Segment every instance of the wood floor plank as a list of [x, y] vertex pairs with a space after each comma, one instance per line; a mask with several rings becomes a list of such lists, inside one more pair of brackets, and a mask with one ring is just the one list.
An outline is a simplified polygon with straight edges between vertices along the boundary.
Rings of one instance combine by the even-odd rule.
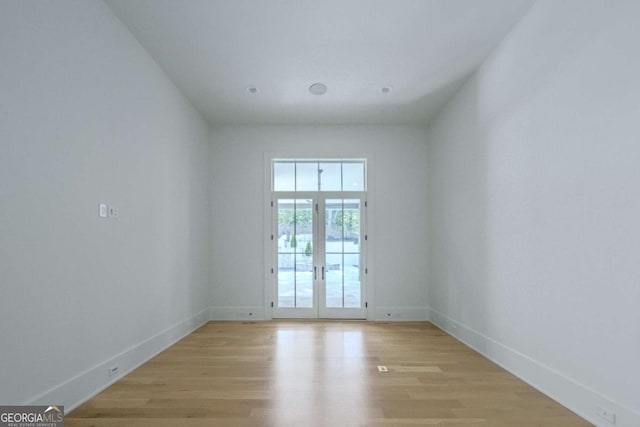
[[[65, 416], [66, 425], [73, 427], [157, 426], [188, 427], [217, 426], [285, 426], [391, 426], [422, 425], [504, 427], [511, 426], [586, 426], [590, 424], [429, 323], [328, 322], [273, 321], [269, 322], [210, 322]], [[388, 372], [378, 372], [379, 364], [388, 367]]]

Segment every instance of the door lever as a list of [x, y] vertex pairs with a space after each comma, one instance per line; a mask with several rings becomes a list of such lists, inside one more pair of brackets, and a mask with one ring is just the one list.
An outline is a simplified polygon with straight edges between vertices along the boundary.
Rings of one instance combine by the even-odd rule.
[[318, 279], [317, 278], [317, 266], [314, 266], [314, 280]]
[[322, 280], [326, 279], [325, 278], [325, 266], [322, 266]]

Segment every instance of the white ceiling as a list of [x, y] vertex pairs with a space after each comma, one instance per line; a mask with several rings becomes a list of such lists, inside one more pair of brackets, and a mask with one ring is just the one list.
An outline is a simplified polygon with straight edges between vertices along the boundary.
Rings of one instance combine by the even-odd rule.
[[[110, 7], [202, 114], [213, 124], [425, 124], [533, 4], [532, 0], [199, 0], [106, 0]], [[314, 81], [328, 85], [327, 93], [320, 96], [310, 94], [308, 88]], [[251, 84], [259, 89], [252, 95], [246, 89]], [[384, 95], [380, 89], [391, 85], [392, 92]]]

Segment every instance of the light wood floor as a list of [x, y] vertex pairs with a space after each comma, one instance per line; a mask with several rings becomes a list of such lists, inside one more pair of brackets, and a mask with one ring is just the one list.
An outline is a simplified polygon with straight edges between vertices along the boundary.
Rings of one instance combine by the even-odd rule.
[[[590, 426], [587, 422], [457, 341], [429, 323], [313, 322], [274, 321], [253, 323], [213, 322], [204, 326], [75, 410], [65, 418], [66, 426], [131, 426], [135, 427], [158, 426], [194, 427], [209, 426], [392, 426], [423, 425], [470, 426]], [[389, 372], [378, 372], [377, 365], [385, 365]]]

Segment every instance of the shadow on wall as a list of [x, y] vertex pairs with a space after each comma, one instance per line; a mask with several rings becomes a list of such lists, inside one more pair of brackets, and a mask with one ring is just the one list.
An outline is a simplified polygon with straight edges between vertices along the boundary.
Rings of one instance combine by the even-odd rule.
[[[448, 144], [432, 138], [429, 156], [430, 210], [431, 285], [433, 290], [428, 297], [434, 299], [432, 306], [438, 307], [441, 313], [460, 323], [485, 331], [491, 320], [486, 316], [490, 310], [489, 303], [481, 285], [489, 280], [487, 268], [489, 264], [488, 254], [490, 250], [488, 214], [488, 154], [489, 135], [482, 131], [479, 112], [478, 91], [468, 87], [473, 83], [469, 82], [462, 87], [473, 96], [465, 96], [463, 100], [455, 97], [451, 103], [464, 104], [465, 115], [474, 119], [473, 123], [467, 122], [448, 128]], [[475, 301], [472, 307], [463, 307], [460, 295]], [[466, 137], [468, 128], [479, 130], [471, 141]]]

